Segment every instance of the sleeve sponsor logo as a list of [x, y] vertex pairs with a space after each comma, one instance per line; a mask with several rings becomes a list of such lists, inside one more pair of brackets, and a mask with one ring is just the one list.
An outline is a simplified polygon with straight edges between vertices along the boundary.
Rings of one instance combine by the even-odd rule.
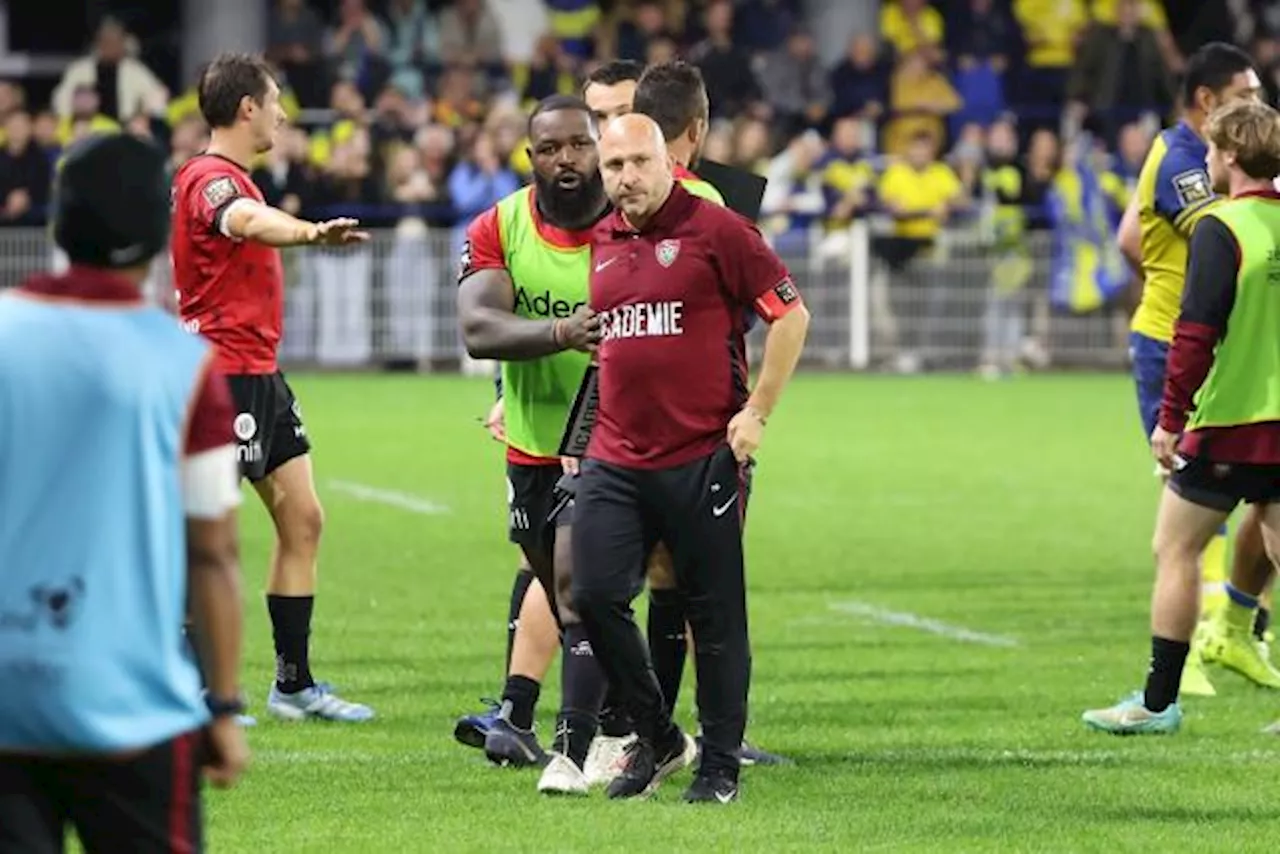
[[1172, 182], [1181, 207], [1189, 207], [1213, 198], [1213, 194], [1207, 173], [1203, 169], [1188, 170], [1173, 177]]
[[471, 242], [469, 239], [464, 241], [460, 253], [458, 261], [457, 277], [459, 281], [467, 277], [472, 271], [472, 257]]
[[799, 299], [799, 295], [790, 278], [783, 280], [776, 285], [773, 290], [777, 297], [783, 305], [789, 305], [795, 302]]
[[233, 179], [229, 177], [220, 177], [209, 182], [202, 190], [202, 195], [208, 205], [213, 208], [218, 208], [239, 195], [239, 191]]

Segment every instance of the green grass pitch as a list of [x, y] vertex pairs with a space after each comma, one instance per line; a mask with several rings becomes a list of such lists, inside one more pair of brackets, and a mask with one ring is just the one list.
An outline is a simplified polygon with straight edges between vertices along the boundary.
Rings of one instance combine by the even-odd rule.
[[[487, 381], [439, 377], [298, 376], [293, 379], [315, 447], [317, 478], [327, 513], [313, 654], [317, 675], [376, 707], [380, 718], [368, 726], [278, 723], [264, 718], [272, 657], [262, 587], [271, 542], [265, 515], [250, 493], [241, 514], [249, 638], [244, 684], [263, 723], [249, 734], [255, 762], [239, 789], [207, 795], [211, 850], [229, 852], [718, 852], [1275, 850], [1280, 743], [1258, 730], [1280, 714], [1280, 696], [1269, 696], [1230, 674], [1214, 672], [1219, 698], [1188, 701], [1185, 730], [1175, 738], [1123, 740], [1085, 732], [1078, 714], [1141, 685], [1148, 650], [1149, 544], [1158, 488], [1136, 420], [1131, 387], [1123, 376], [1044, 376], [990, 384], [967, 378], [893, 378], [802, 375], [789, 390], [764, 439], [747, 532], [754, 666], [750, 737], [797, 760], [793, 768], [744, 770], [742, 802], [725, 809], [681, 805], [685, 771], [645, 803], [547, 799], [535, 793], [536, 773], [498, 769], [451, 739], [452, 720], [500, 687], [506, 601], [516, 558], [505, 538], [503, 451], [478, 426], [493, 393]], [[558, 699], [558, 662], [543, 692], [539, 722], [545, 742]], [[418, 497], [417, 511], [351, 492], [351, 484]], [[681, 698], [682, 722], [691, 725], [691, 687]]]

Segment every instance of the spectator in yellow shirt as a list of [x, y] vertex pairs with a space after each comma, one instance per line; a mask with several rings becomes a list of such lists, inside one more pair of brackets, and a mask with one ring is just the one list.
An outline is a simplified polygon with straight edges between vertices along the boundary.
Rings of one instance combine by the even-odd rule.
[[927, 270], [920, 270], [920, 262], [934, 259], [933, 249], [944, 224], [952, 211], [964, 205], [963, 185], [951, 168], [938, 160], [938, 146], [934, 136], [927, 131], [917, 131], [909, 140], [905, 158], [889, 166], [882, 175], [877, 188], [880, 207], [894, 219], [893, 235], [876, 242], [876, 252], [888, 268], [888, 276], [877, 276], [872, 283], [871, 303], [872, 325], [890, 334], [893, 349], [897, 350], [897, 311], [893, 305], [911, 306], [916, 321], [908, 326], [903, 337], [904, 350], [896, 353], [897, 370], [912, 374], [925, 365], [924, 349], [934, 339], [933, 326], [937, 318], [945, 317], [946, 283], [932, 263]]
[[1057, 127], [1078, 42], [1089, 23], [1089, 15], [1085, 0], [1013, 0], [1013, 11], [1022, 30], [1027, 47], [1026, 68], [1016, 77], [1014, 101], [1018, 104], [1020, 123], [1029, 129]]
[[962, 105], [960, 97], [945, 75], [929, 65], [926, 54], [920, 50], [903, 56], [893, 75], [890, 86], [890, 119], [884, 130], [883, 149], [885, 153], [896, 156], [904, 154], [909, 141], [921, 133], [929, 133], [937, 145], [941, 145], [946, 133], [945, 118], [958, 110]]
[[912, 257], [933, 244], [951, 210], [962, 203], [963, 186], [955, 172], [937, 157], [937, 144], [933, 135], [919, 130], [909, 140], [905, 158], [888, 166], [880, 178], [878, 192], [880, 204], [895, 220], [894, 239], [910, 249], [908, 255]]
[[883, 38], [900, 57], [921, 50], [929, 64], [940, 63], [944, 57], [943, 45], [945, 34], [944, 21], [941, 14], [924, 0], [890, 0], [882, 6], [880, 17], [880, 31]]
[[861, 121], [854, 116], [845, 116], [835, 121], [831, 135], [831, 145], [819, 166], [821, 173], [823, 190], [827, 205], [826, 229], [835, 230], [847, 227], [855, 216], [861, 215], [867, 205], [875, 180], [874, 171], [865, 158], [861, 143], [863, 132]]

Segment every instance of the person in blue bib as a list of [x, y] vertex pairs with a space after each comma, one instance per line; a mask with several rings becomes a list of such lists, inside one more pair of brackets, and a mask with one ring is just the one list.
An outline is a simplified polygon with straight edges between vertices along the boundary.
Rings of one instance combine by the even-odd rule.
[[[169, 239], [169, 191], [162, 151], [128, 134], [86, 138], [67, 152], [54, 184], [53, 236], [72, 264], [63, 275], [39, 275], [0, 296], [0, 761], [0, 854], [51, 854], [62, 851], [65, 831], [73, 827], [86, 852], [202, 852], [201, 778], [225, 787], [236, 782], [249, 756], [238, 725], [242, 616], [235, 509], [239, 502], [232, 406], [225, 379], [210, 372], [212, 349], [201, 337], [184, 332], [175, 317], [143, 302], [140, 286]], [[205, 681], [183, 634], [187, 615]]]

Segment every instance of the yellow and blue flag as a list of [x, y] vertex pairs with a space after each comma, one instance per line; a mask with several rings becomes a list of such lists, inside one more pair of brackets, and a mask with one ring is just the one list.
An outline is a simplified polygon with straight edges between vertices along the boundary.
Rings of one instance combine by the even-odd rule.
[[1064, 164], [1048, 194], [1048, 210], [1053, 229], [1053, 250], [1050, 290], [1051, 306], [1078, 314], [1087, 313], [1103, 307], [1127, 287], [1130, 274], [1113, 236], [1111, 203], [1098, 170], [1090, 161], [1091, 145], [1083, 144], [1078, 147], [1083, 153], [1072, 162]]

